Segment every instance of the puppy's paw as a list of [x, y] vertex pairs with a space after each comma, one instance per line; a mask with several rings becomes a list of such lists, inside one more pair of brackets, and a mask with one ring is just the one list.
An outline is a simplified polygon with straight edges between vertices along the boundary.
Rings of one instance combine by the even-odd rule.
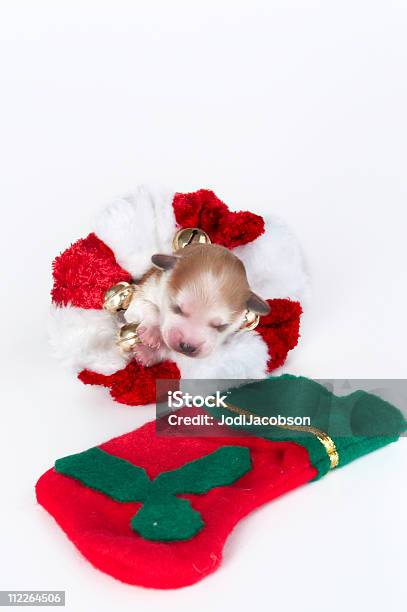
[[152, 348], [146, 345], [141, 344], [137, 344], [133, 350], [134, 358], [135, 356], [136, 361], [145, 367], [149, 367], [161, 361], [162, 357], [160, 350]]
[[162, 343], [162, 339], [159, 326], [157, 325], [148, 326], [148, 325], [141, 323], [137, 329], [137, 333], [139, 338], [144, 345], [153, 349], [159, 349]]

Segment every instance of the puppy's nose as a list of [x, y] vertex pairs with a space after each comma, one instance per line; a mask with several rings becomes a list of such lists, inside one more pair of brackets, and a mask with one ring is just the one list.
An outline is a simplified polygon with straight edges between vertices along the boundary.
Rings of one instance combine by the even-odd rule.
[[179, 348], [181, 352], [187, 355], [192, 355], [197, 351], [197, 347], [190, 344], [184, 342], [180, 342], [179, 344]]

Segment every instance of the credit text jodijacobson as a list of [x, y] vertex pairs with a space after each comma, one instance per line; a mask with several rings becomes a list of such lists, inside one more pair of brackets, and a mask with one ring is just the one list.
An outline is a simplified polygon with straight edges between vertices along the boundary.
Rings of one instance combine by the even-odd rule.
[[310, 426], [311, 422], [310, 417], [287, 417], [280, 415], [270, 417], [266, 416], [260, 417], [256, 415], [244, 415], [240, 414], [231, 416], [221, 415], [220, 419], [216, 419], [208, 414], [201, 414], [192, 416], [182, 415], [178, 415], [175, 413], [169, 416], [167, 421], [169, 425], [174, 426], [184, 425], [189, 426], [211, 426], [217, 424], [231, 426]]

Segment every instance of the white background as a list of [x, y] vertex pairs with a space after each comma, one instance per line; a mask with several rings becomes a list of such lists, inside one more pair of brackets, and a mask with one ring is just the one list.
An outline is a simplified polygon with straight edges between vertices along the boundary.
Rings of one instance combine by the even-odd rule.
[[401, 607], [405, 560], [407, 443], [405, 439], [260, 509], [238, 525], [225, 547], [223, 565], [215, 574], [193, 587], [171, 592], [150, 591], [125, 585], [90, 567], [34, 499], [34, 482], [58, 457], [81, 450], [135, 427], [153, 416], [153, 407], [130, 408], [114, 404], [104, 390], [82, 386], [50, 354], [45, 334], [50, 284], [50, 264], [54, 256], [92, 228], [92, 217], [109, 200], [145, 181], [157, 180], [179, 191], [212, 188], [234, 209], [269, 210], [285, 218], [303, 243], [314, 285], [313, 300], [304, 322], [302, 344], [290, 357], [284, 370], [315, 377], [406, 378], [406, 205], [407, 11], [405, 1], [344, 0], [298, 1], [109, 2], [2, 1], [0, 122], [2, 290], [1, 411], [1, 589], [66, 589], [68, 610], [237, 610], [268, 607], [280, 610], [396, 610]]

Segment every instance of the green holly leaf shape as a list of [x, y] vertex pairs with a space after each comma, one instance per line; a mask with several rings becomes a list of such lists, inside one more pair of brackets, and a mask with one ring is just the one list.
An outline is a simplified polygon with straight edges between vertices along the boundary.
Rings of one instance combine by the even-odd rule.
[[174, 541], [190, 539], [203, 528], [204, 524], [200, 513], [193, 509], [189, 500], [177, 497], [178, 494], [205, 494], [213, 488], [232, 484], [251, 469], [250, 453], [248, 448], [237, 446], [224, 446], [203, 457], [185, 464], [179, 468], [159, 474], [154, 480], [150, 479], [144, 469], [116, 456], [112, 455], [97, 447], [57, 460], [54, 467], [57, 472], [76, 479], [86, 486], [96, 490], [120, 502], [141, 502], [142, 506], [130, 521], [132, 529], [146, 539], [156, 541]]
[[204, 523], [199, 512], [193, 509], [189, 501], [175, 496], [169, 496], [151, 503], [145, 503], [131, 521], [132, 529], [140, 534], [146, 539], [156, 541], [169, 541], [186, 540], [191, 538], [203, 528]]

